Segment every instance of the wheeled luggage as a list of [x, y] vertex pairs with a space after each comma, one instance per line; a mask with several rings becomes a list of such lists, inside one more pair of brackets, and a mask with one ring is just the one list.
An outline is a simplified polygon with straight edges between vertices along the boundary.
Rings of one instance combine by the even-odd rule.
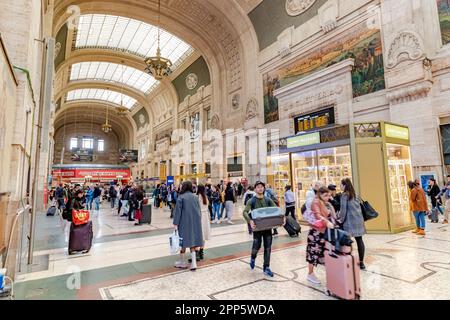
[[286, 219], [286, 223], [284, 227], [285, 229], [291, 237], [298, 237], [300, 232], [301, 232], [301, 228], [299, 224], [293, 217], [289, 216], [287, 216]]
[[[360, 273], [359, 258], [351, 253], [351, 246], [341, 246], [339, 252], [335, 246], [340, 246], [339, 241], [336, 241], [334, 247], [330, 242], [327, 241], [325, 255], [325, 264], [327, 289], [326, 293], [346, 300], [359, 300], [361, 296]], [[329, 240], [331, 237], [331, 232], [328, 228], [327, 236]], [[341, 251], [346, 251], [350, 247], [350, 253], [344, 253]]]
[[139, 221], [139, 225], [140, 224], [144, 223], [151, 224], [152, 213], [151, 208], [152, 207], [151, 204], [145, 204], [147, 205], [143, 205], [142, 208], [141, 213], [142, 211], [142, 217]]
[[262, 208], [251, 210], [251, 217], [254, 222], [256, 227], [253, 231], [261, 231], [268, 230], [282, 226], [284, 222], [284, 214], [282, 214], [279, 207], [266, 207]]
[[93, 236], [93, 232], [92, 221], [88, 221], [86, 224], [80, 225], [76, 225], [73, 223], [71, 223], [70, 230], [69, 242], [69, 246], [68, 250], [70, 255], [79, 252], [85, 253], [89, 252], [92, 245]]
[[49, 207], [47, 211], [46, 216], [54, 216], [56, 212], [56, 207], [54, 206], [50, 206], [52, 207]]
[[439, 212], [437, 208], [433, 208], [431, 211], [431, 222], [437, 222], [435, 223], [439, 222]]

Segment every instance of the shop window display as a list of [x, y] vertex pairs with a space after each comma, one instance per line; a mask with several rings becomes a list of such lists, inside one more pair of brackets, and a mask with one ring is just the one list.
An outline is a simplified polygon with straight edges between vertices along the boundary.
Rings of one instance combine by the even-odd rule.
[[293, 178], [294, 188], [296, 196], [296, 206], [298, 211], [305, 202], [307, 191], [311, 189], [312, 183], [318, 179], [317, 166], [317, 151], [307, 151], [309, 152], [304, 152], [292, 154], [292, 162]]
[[323, 182], [327, 186], [333, 184], [337, 186], [339, 193], [342, 179], [347, 178], [352, 178], [351, 163], [350, 146], [343, 146], [341, 147], [325, 149], [318, 150], [319, 166], [318, 168], [319, 172], [319, 180]]
[[412, 180], [412, 171], [409, 147], [399, 145], [387, 144], [388, 173], [391, 193], [393, 226], [394, 228], [401, 227], [412, 223], [412, 218], [409, 207], [409, 196], [407, 184], [408, 181]]

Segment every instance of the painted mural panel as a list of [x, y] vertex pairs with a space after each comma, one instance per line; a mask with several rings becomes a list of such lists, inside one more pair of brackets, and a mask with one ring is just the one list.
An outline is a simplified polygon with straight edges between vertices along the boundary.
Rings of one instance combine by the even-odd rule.
[[440, 25], [442, 38], [442, 41], [444, 45], [450, 43], [450, 0], [437, 0], [437, 4], [439, 16]]
[[379, 28], [368, 28], [366, 21], [345, 32], [331, 41], [326, 42], [310, 51], [301, 57], [293, 63], [268, 74], [264, 78], [264, 111], [266, 124], [278, 120], [278, 101], [273, 95], [273, 91], [279, 88], [289, 84], [313, 73], [349, 58], [355, 59], [355, 67], [352, 73], [353, 95], [357, 97], [385, 89], [384, 69], [383, 58], [381, 34]]

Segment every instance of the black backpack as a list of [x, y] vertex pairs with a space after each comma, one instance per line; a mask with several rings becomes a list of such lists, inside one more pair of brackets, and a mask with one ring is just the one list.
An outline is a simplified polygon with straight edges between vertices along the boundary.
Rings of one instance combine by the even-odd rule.
[[244, 205], [247, 205], [248, 200], [250, 200], [253, 196], [254, 198], [254, 195], [250, 193], [248, 193], [245, 197], [244, 201]]

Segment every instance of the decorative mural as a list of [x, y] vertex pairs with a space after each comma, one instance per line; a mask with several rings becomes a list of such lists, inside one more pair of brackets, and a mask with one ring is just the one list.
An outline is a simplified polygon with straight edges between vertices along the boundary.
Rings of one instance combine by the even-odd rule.
[[380, 30], [377, 28], [369, 28], [365, 22], [364, 22], [345, 32], [340, 36], [315, 48], [307, 53], [291, 64], [273, 72], [266, 74], [264, 78], [264, 112], [266, 124], [275, 121], [279, 120], [278, 109], [278, 101], [273, 95], [274, 90], [289, 84], [313, 73], [349, 58], [355, 59], [355, 66], [352, 72], [353, 96], [357, 97], [385, 89], [384, 69], [382, 43]]
[[444, 45], [449, 43], [450, 41], [450, 0], [436, 0], [439, 14], [440, 27], [441, 29], [442, 41]]

